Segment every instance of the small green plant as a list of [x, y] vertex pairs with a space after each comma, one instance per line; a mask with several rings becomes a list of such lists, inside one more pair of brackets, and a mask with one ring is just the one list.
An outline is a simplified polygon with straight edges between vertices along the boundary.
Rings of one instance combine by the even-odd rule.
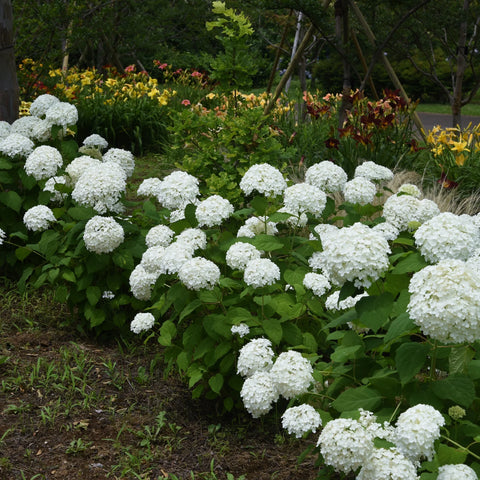
[[79, 438], [71, 441], [65, 452], [70, 455], [77, 455], [85, 452], [93, 443], [94, 442], [89, 441], [85, 441], [81, 438]]

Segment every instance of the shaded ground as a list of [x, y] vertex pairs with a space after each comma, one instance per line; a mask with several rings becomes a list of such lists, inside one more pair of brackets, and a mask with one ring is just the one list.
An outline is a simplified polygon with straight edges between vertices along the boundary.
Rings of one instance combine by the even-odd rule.
[[[434, 126], [439, 125], [443, 128], [447, 128], [452, 127], [452, 116], [448, 114], [417, 112], [423, 125], [425, 130], [431, 130]], [[474, 126], [480, 123], [480, 116], [474, 116], [462, 115], [462, 127], [465, 128], [471, 123], [473, 127]]]
[[157, 352], [139, 346], [127, 355], [118, 346], [102, 346], [79, 338], [69, 330], [42, 325], [47, 320], [43, 307], [30, 303], [30, 309], [25, 310], [25, 299], [12, 294], [2, 298], [0, 293], [0, 443], [0, 480], [33, 479], [99, 480], [104, 479], [237, 479], [243, 475], [254, 480], [301, 478], [307, 480], [316, 478], [315, 455], [308, 456], [300, 465], [296, 465], [299, 454], [316, 441], [317, 435], [311, 435], [308, 441], [294, 441], [281, 431], [279, 420], [271, 419], [264, 422], [252, 419], [245, 413], [222, 417], [216, 414], [214, 404], [199, 400], [194, 401], [181, 381], [174, 376], [165, 376]]

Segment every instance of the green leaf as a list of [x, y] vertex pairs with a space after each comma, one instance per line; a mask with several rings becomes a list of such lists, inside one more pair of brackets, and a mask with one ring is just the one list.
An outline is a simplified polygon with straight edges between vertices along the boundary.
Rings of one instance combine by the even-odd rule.
[[70, 270], [65, 270], [62, 274], [62, 278], [67, 281], [73, 283], [75, 283], [76, 282], [76, 278], [74, 272]]
[[191, 313], [203, 304], [201, 300], [197, 299], [196, 299], [191, 302], [185, 306], [185, 307], [180, 314], [179, 319], [179, 321], [181, 321]]
[[471, 378], [463, 375], [456, 374], [435, 382], [432, 386], [433, 392], [440, 398], [450, 400], [464, 407], [468, 408], [475, 399], [475, 386]]
[[257, 249], [262, 250], [267, 252], [276, 250], [284, 248], [283, 242], [276, 237], [271, 235], [263, 234], [259, 234], [254, 237], [251, 242]]
[[384, 338], [384, 343], [386, 344], [395, 339], [399, 339], [401, 336], [407, 335], [413, 331], [417, 328], [414, 323], [412, 319], [409, 317], [408, 313], [404, 312], [392, 321]]
[[275, 345], [279, 344], [281, 340], [283, 335], [283, 331], [281, 323], [277, 319], [269, 318], [265, 318], [261, 324], [266, 334]]
[[475, 351], [471, 347], [467, 345], [463, 346], [456, 346], [452, 348], [449, 357], [449, 374], [462, 373], [467, 373], [467, 369], [468, 365], [475, 355]]
[[61, 303], [65, 303], [68, 297], [69, 290], [68, 289], [65, 285], [60, 285], [55, 291], [55, 300]]
[[224, 382], [224, 378], [222, 374], [218, 373], [217, 374], [209, 379], [208, 383], [213, 392], [219, 394], [223, 386]]
[[[419, 252], [411, 252], [410, 254], [398, 262], [398, 264], [393, 268], [392, 273], [398, 275], [406, 273], [412, 273], [417, 272], [423, 269], [428, 264], [424, 259]], [[396, 240], [395, 243], [399, 243]]]
[[355, 345], [351, 346], [341, 346], [337, 347], [335, 351], [331, 356], [331, 360], [338, 363], [343, 363], [349, 360], [352, 360], [356, 358], [356, 353], [363, 348], [362, 345]]
[[382, 326], [388, 322], [389, 316], [392, 310], [394, 302], [393, 296], [390, 293], [386, 292], [380, 295], [362, 297], [355, 306], [355, 308], [359, 316], [359, 322], [372, 330], [376, 333]]
[[0, 192], [0, 202], [7, 206], [9, 208], [19, 213], [21, 208], [22, 203], [22, 199], [19, 194], [12, 190], [4, 192]]
[[367, 386], [360, 386], [362, 387], [348, 389], [340, 394], [332, 404], [335, 409], [340, 412], [353, 411], [362, 408], [366, 410], [375, 411], [381, 404], [382, 398], [378, 391]]
[[0, 157], [0, 169], [4, 170], [8, 170], [13, 168], [13, 164], [7, 159], [4, 157]]
[[340, 291], [339, 298], [339, 302], [349, 297], [358, 295], [358, 294], [362, 293], [362, 290], [358, 289], [354, 284], [353, 282], [345, 282]]
[[81, 221], [85, 220], [89, 220], [91, 218], [96, 214], [95, 212], [92, 208], [82, 207], [72, 207], [67, 210], [67, 214], [74, 220]]
[[185, 208], [185, 218], [188, 222], [191, 227], [194, 228], [198, 226], [198, 221], [195, 214], [196, 210], [197, 207], [193, 204], [188, 204]]
[[[176, 334], [177, 330], [175, 325], [172, 321], [168, 320], [162, 324], [162, 325], [160, 329], [160, 336], [158, 337], [158, 341], [161, 345], [166, 346], [167, 346], [171, 345], [171, 341], [172, 339]], [[178, 358], [177, 361], [178, 363]]]
[[398, 373], [402, 384], [408, 383], [424, 366], [430, 349], [426, 344], [412, 342], [408, 343], [404, 343], [396, 350], [395, 361]]
[[444, 465], [455, 464], [460, 464], [464, 463], [467, 457], [467, 453], [464, 449], [460, 449], [454, 448], [444, 444], [439, 444], [436, 456], [438, 460], [440, 466]]
[[87, 299], [90, 304], [90, 305], [95, 306], [98, 302], [102, 296], [102, 292], [100, 288], [95, 286], [88, 286], [86, 290], [86, 295]]
[[132, 254], [127, 250], [117, 251], [113, 252], [112, 257], [113, 262], [119, 267], [125, 270], [129, 270], [130, 271], [134, 269], [135, 263]]
[[262, 196], [256, 196], [251, 200], [250, 204], [255, 210], [256, 215], [260, 216], [264, 216], [268, 207], [268, 201], [266, 197]]
[[246, 323], [252, 320], [252, 315], [249, 310], [241, 307], [232, 307], [227, 310], [226, 315], [228, 321], [232, 324]]
[[23, 261], [26, 257], [32, 253], [32, 249], [25, 247], [17, 247], [19, 248], [15, 249], [15, 256], [21, 261]]

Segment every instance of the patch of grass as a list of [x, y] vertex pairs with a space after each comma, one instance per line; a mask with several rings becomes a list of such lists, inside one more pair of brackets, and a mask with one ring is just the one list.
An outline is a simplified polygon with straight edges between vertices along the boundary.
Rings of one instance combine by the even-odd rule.
[[[451, 106], [446, 104], [436, 104], [420, 103], [416, 108], [417, 112], [431, 113], [446, 114], [451, 115], [452, 113]], [[468, 104], [462, 108], [462, 115], [470, 115], [475, 116], [480, 115], [480, 104]]]

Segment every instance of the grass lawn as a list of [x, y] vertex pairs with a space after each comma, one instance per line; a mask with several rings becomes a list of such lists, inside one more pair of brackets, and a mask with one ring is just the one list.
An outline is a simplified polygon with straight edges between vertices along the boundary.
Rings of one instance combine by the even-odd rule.
[[[436, 113], [443, 114], [447, 114], [451, 115], [451, 109], [450, 105], [444, 104], [439, 104], [419, 103], [416, 109], [417, 112]], [[480, 104], [469, 104], [462, 108], [462, 115], [470, 115], [474, 116], [479, 115], [480, 117]]]

